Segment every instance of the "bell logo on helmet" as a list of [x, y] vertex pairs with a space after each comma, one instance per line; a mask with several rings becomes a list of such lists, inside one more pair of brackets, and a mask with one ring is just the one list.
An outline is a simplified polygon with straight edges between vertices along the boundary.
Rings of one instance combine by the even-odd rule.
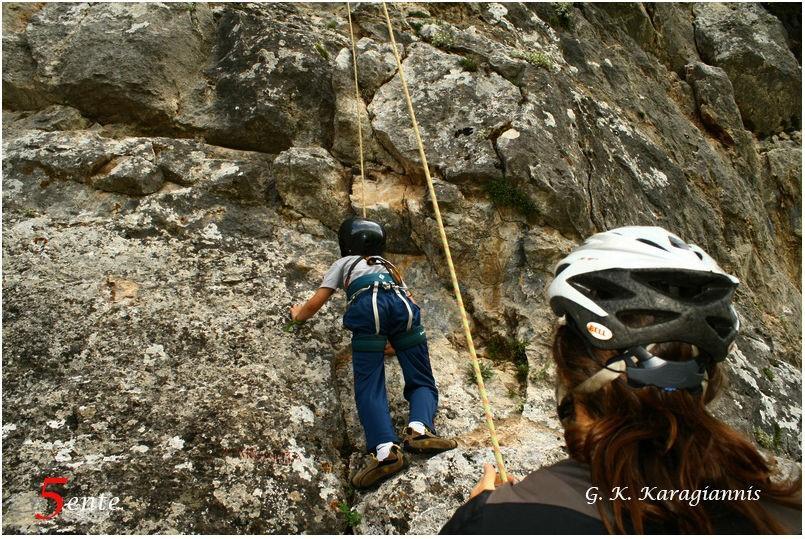
[[595, 322], [589, 322], [586, 326], [587, 331], [595, 338], [601, 340], [610, 340], [613, 335], [611, 330], [605, 326]]

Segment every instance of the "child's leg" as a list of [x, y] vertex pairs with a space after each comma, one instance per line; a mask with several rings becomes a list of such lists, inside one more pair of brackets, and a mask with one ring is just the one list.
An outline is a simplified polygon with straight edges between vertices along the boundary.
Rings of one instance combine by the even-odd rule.
[[405, 349], [395, 351], [402, 369], [405, 382], [404, 391], [404, 397], [409, 403], [409, 422], [418, 421], [422, 423], [434, 432], [433, 420], [436, 413], [438, 402], [438, 394], [429, 359], [427, 343], [424, 342]]
[[353, 332], [352, 347], [355, 398], [359, 417], [364, 430], [368, 451], [374, 451], [378, 445], [390, 442], [398, 443], [390, 416], [385, 382], [384, 353], [386, 338], [383, 334], [377, 334], [377, 325], [375, 321], [374, 308], [370, 293], [365, 293], [350, 306], [344, 316], [344, 326]]
[[395, 433], [390, 415], [385, 383], [384, 360], [384, 354], [382, 350], [376, 351], [353, 351], [352, 361], [354, 374], [355, 396], [359, 417], [364, 430], [368, 451], [374, 451], [377, 445], [388, 442], [398, 443], [399, 441]]

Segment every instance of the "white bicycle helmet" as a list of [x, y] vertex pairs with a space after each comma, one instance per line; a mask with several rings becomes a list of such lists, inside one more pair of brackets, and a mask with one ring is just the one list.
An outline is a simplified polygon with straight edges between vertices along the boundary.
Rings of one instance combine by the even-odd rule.
[[[620, 374], [625, 372], [632, 386], [655, 385], [669, 390], [699, 388], [706, 382], [705, 367], [707, 362], [725, 360], [739, 329], [738, 316], [731, 304], [739, 280], [724, 272], [713, 259], [697, 246], [689, 245], [673, 234], [660, 227], [629, 226], [594, 234], [557, 264], [554, 279], [548, 289], [549, 302], [556, 315], [565, 315], [568, 323], [583, 337], [588, 346], [622, 351], [618, 365], [608, 365], [607, 370]], [[696, 358], [686, 362], [665, 361], [647, 352], [653, 343], [684, 342], [695, 346]], [[603, 384], [591, 383], [587, 389], [596, 390]]]

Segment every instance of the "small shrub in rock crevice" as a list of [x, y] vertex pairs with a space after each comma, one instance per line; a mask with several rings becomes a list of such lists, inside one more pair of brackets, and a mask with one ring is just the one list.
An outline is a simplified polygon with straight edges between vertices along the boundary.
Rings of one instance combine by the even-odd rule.
[[[494, 371], [491, 363], [484, 361], [479, 361], [479, 366], [481, 373], [482, 379], [485, 381], [492, 379], [494, 376]], [[467, 366], [466, 374], [467, 376], [467, 382], [472, 385], [476, 385], [476, 378], [474, 369], [472, 364], [470, 362]]]
[[429, 41], [431, 45], [437, 48], [448, 50], [454, 47], [455, 43], [452, 35], [445, 29], [440, 27], [435, 33], [431, 36]]
[[493, 203], [499, 206], [508, 206], [516, 209], [528, 218], [537, 212], [536, 204], [523, 192], [508, 182], [503, 178], [497, 178], [488, 182], [485, 187], [486, 191]]
[[559, 27], [568, 30], [573, 30], [575, 23], [572, 2], [560, 2], [551, 4], [551, 11], [549, 20], [549, 24], [554, 28]]
[[536, 384], [547, 383], [550, 375], [547, 366], [544, 366], [534, 372], [530, 375], [529, 380], [531, 383]]
[[474, 59], [470, 57], [463, 57], [459, 60], [459, 64], [464, 70], [468, 71], [473, 72], [477, 71], [479, 66], [478, 62]]
[[424, 19], [430, 18], [431, 15], [427, 11], [415, 10], [408, 13], [408, 17], [419, 18], [426, 18]]
[[528, 379], [529, 367], [526, 351], [527, 342], [514, 339], [508, 339], [497, 336], [489, 340], [487, 348], [490, 358], [497, 360], [507, 361], [513, 363], [516, 369], [517, 378], [521, 383], [525, 383]]
[[550, 70], [553, 66], [553, 62], [548, 55], [540, 51], [529, 51], [527, 52], [519, 50], [515, 50], [510, 54], [514, 58], [522, 59], [535, 66]]
[[773, 427], [775, 429], [772, 435], [757, 427], [754, 430], [754, 436], [760, 446], [768, 450], [778, 450], [780, 445], [782, 435], [780, 426], [775, 423]]
[[329, 60], [329, 53], [325, 47], [321, 42], [319, 42], [314, 45], [315, 49], [324, 59]]
[[345, 522], [348, 527], [353, 528], [359, 524], [362, 520], [362, 515], [357, 511], [350, 507], [346, 502], [342, 502], [338, 507]]

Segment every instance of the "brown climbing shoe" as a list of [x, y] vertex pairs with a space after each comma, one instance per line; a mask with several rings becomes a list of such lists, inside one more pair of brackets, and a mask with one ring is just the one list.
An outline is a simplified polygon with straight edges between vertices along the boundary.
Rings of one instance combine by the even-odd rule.
[[371, 461], [355, 474], [351, 482], [354, 487], [360, 489], [365, 489], [373, 487], [404, 469], [408, 462], [401, 448], [396, 444], [392, 446], [388, 457], [382, 461], [378, 461], [374, 453], [371, 454]]
[[457, 441], [453, 439], [440, 437], [436, 435], [426, 428], [424, 434], [419, 434], [410, 427], [406, 427], [403, 437], [403, 446], [406, 451], [417, 453], [424, 453], [433, 454], [453, 449], [457, 447]]

